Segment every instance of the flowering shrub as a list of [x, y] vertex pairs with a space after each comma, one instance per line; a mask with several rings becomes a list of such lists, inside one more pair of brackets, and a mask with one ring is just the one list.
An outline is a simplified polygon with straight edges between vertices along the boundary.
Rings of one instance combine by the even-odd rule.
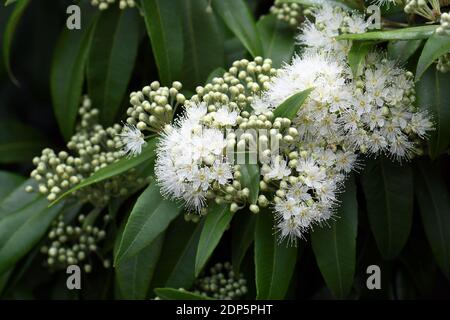
[[[3, 61], [0, 65], [0, 80], [6, 85], [0, 96], [5, 136], [0, 138], [0, 295], [12, 299], [25, 287], [36, 298], [53, 298], [42, 286], [65, 284], [66, 268], [76, 266], [82, 271], [83, 286], [93, 286], [96, 293], [107, 292], [105, 296], [90, 296], [83, 289], [76, 294], [78, 298], [153, 299], [198, 299], [371, 298], [377, 295], [366, 286], [367, 268], [375, 264], [383, 270], [383, 298], [430, 297], [448, 294], [450, 247], [450, 196], [448, 192], [449, 94], [447, 88], [450, 48], [448, 1], [358, 0], [320, 1], [284, 0], [278, 1], [209, 0], [78, 1], [81, 28], [70, 29], [64, 20], [69, 1], [51, 6], [19, 0], [7, 2], [0, 12], [0, 28], [3, 35]], [[33, 54], [44, 51], [43, 64], [26, 65], [28, 51], [13, 55], [24, 41], [22, 27], [32, 29], [34, 12], [60, 26], [61, 34], [50, 33], [48, 50], [33, 49]], [[425, 288], [414, 280], [420, 271], [430, 284]], [[49, 72], [49, 84], [41, 82]], [[34, 276], [39, 272], [50, 276], [42, 278]]]

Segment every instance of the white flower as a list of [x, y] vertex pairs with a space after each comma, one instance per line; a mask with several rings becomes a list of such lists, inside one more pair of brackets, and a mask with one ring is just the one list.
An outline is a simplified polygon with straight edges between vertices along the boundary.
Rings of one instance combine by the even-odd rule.
[[226, 106], [223, 106], [213, 114], [214, 121], [221, 126], [234, 126], [236, 123], [237, 118], [238, 114], [235, 110], [230, 112]]
[[127, 156], [132, 157], [139, 155], [142, 151], [142, 148], [145, 144], [144, 136], [140, 130], [136, 128], [136, 126], [128, 124], [124, 124], [123, 131], [119, 135], [122, 141], [122, 150]]
[[281, 180], [285, 177], [287, 177], [290, 175], [291, 171], [287, 166], [287, 162], [280, 157], [278, 156], [272, 158], [270, 169], [266, 174], [267, 175], [264, 175], [270, 179], [277, 180]]
[[221, 185], [227, 184], [233, 178], [231, 165], [223, 154], [227, 143], [223, 133], [219, 130], [205, 126], [202, 121], [206, 113], [206, 106], [202, 104], [191, 104], [181, 118], [163, 132], [157, 150], [157, 158], [155, 168], [155, 172], [158, 183], [161, 187], [162, 194], [167, 197], [178, 200], [184, 200], [187, 207], [200, 211], [206, 204], [206, 195], [215, 181]]

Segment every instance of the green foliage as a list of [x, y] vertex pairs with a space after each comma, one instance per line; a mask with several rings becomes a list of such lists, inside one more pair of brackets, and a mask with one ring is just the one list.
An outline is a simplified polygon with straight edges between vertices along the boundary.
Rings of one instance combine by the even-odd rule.
[[198, 276], [203, 269], [207, 262], [229, 225], [233, 217], [233, 213], [230, 212], [229, 205], [225, 204], [226, 205], [216, 205], [209, 208], [200, 237], [196, 254], [195, 269], [195, 275]]
[[388, 259], [393, 259], [398, 255], [404, 246], [409, 236], [412, 222], [413, 206], [413, 179], [411, 166], [407, 164], [400, 165], [392, 163], [390, 160], [383, 158], [369, 161], [363, 173], [362, 178], [366, 200], [369, 222], [379, 249], [383, 256]]
[[145, 248], [153, 242], [167, 227], [172, 220], [180, 213], [180, 209], [177, 204], [169, 200], [163, 199], [160, 193], [159, 187], [153, 182], [141, 195], [138, 199], [129, 217], [124, 229], [119, 246], [115, 255], [115, 265], [117, 265], [141, 252]]
[[172, 81], [180, 79], [182, 67], [184, 44], [183, 39], [182, 22], [180, 18], [181, 12], [180, 2], [178, 1], [155, 0], [143, 0], [141, 3], [148, 35], [151, 41], [156, 64], [158, 68], [160, 81], [164, 85], [170, 85]]
[[328, 287], [336, 298], [342, 299], [347, 297], [352, 287], [356, 265], [356, 243], [358, 220], [358, 209], [356, 191], [356, 187], [353, 176], [346, 183], [346, 191], [340, 197], [341, 205], [337, 210], [336, 219], [330, 223], [330, 227], [319, 228], [311, 235], [312, 247], [320, 270]]
[[298, 111], [313, 90], [313, 87], [304, 91], [295, 94], [288, 98], [274, 110], [274, 117], [281, 117], [288, 118], [292, 120], [297, 115]]
[[140, 25], [137, 12], [129, 10], [120, 10], [117, 8], [106, 11], [100, 16], [93, 29], [92, 41], [87, 63], [87, 71], [88, 93], [90, 98], [92, 99], [93, 105], [100, 109], [100, 120], [102, 124], [108, 126], [114, 123], [127, 89], [132, 73], [134, 67], [140, 40]]
[[276, 300], [283, 299], [286, 295], [295, 267], [297, 260], [297, 255], [298, 251], [296, 247], [284, 242], [279, 242], [273, 230], [274, 221], [272, 213], [268, 212], [260, 212], [257, 217], [255, 233], [255, 271], [257, 294], [257, 299], [262, 300], [267, 300], [271, 299]]
[[87, 2], [83, 2], [81, 8], [84, 20], [84, 25], [81, 30], [74, 32], [66, 28], [62, 30], [54, 51], [50, 82], [53, 106], [55, 115], [62, 134], [67, 141], [74, 132], [78, 112], [78, 108], [80, 104], [83, 88], [86, 63], [87, 63], [92, 40], [92, 32], [95, 22], [98, 18], [98, 14], [93, 10]]

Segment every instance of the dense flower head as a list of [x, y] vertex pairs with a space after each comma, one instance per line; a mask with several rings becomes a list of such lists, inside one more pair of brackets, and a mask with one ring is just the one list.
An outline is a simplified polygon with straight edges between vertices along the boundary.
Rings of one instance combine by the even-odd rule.
[[310, 9], [313, 18], [308, 20], [301, 26], [299, 35], [297, 37], [297, 42], [309, 50], [325, 52], [332, 51], [344, 58], [351, 48], [351, 41], [340, 41], [334, 38], [344, 33], [363, 33], [367, 31], [368, 25], [363, 15], [356, 12], [350, 12], [338, 6], [333, 6], [325, 1], [321, 6]]
[[270, 8], [270, 12], [275, 15], [277, 19], [283, 21], [287, 23], [292, 27], [297, 27], [302, 22], [303, 18], [303, 9], [301, 5], [297, 3], [280, 3], [279, 1], [275, 1], [274, 5]]
[[[158, 182], [161, 186], [162, 193], [174, 199], [184, 200], [188, 208], [193, 209], [199, 212], [205, 205], [207, 193], [212, 188], [220, 188], [228, 184], [232, 178], [232, 167], [224, 152], [227, 142], [222, 131], [216, 128], [206, 126], [202, 121], [207, 114], [207, 108], [205, 104], [189, 105], [182, 117], [176, 121], [175, 125], [167, 128], [163, 133], [157, 149], [156, 174]], [[232, 121], [233, 116], [224, 109], [221, 120], [227, 122]]]

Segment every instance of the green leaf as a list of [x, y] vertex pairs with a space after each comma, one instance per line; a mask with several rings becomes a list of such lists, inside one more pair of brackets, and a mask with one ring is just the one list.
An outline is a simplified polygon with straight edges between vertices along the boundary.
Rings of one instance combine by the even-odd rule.
[[169, 288], [158, 288], [154, 290], [157, 296], [162, 299], [165, 300], [214, 300], [214, 299], [197, 294], [184, 290]]
[[0, 135], [0, 163], [5, 164], [21, 162], [30, 162], [33, 156], [40, 154], [41, 150], [47, 145], [47, 139], [39, 131], [14, 119], [2, 119], [0, 122], [0, 128], [2, 128]]
[[423, 40], [402, 40], [398, 41], [392, 41], [388, 43], [388, 53], [390, 58], [396, 60], [400, 64], [406, 63], [408, 59], [412, 57], [422, 44]]
[[193, 89], [199, 84], [204, 83], [211, 71], [220, 66], [224, 66], [224, 40], [217, 23], [216, 17], [206, 10], [208, 4], [206, 0], [181, 0], [181, 7], [183, 14], [182, 16], [184, 25], [183, 32], [185, 48], [184, 54], [182, 82], [189, 89]]
[[193, 223], [186, 223], [184, 216], [180, 216], [173, 222], [166, 232], [165, 240], [160, 258], [154, 274], [152, 287], [160, 287], [189, 288], [193, 285], [195, 278], [195, 258], [200, 237], [203, 226], [202, 222], [197, 224]]
[[241, 183], [243, 188], [247, 188], [250, 190], [249, 199], [250, 204], [256, 204], [258, 199], [260, 186], [260, 170], [258, 164], [240, 164], [241, 179]]
[[411, 228], [413, 208], [413, 182], [411, 166], [408, 164], [397, 164], [385, 158], [381, 158], [376, 160], [370, 160], [367, 165], [362, 175], [362, 180], [366, 199], [369, 222], [377, 244], [380, 251], [385, 259], [393, 259], [399, 254], [408, 239]]
[[373, 31], [364, 33], [356, 34], [343, 34], [335, 38], [338, 40], [345, 40], [370, 41], [368, 40], [376, 41], [407, 40], [413, 40], [426, 39], [433, 35], [437, 27], [436, 25], [424, 25], [426, 26], [421, 26], [404, 28], [392, 30], [382, 31]]
[[310, 94], [315, 88], [310, 88], [303, 91], [297, 93], [293, 95], [288, 98], [274, 110], [274, 117], [282, 117], [291, 119], [294, 119], [297, 114], [299, 110]]
[[5, 197], [11, 193], [21, 184], [25, 181], [25, 178], [21, 176], [11, 172], [5, 171], [0, 171], [0, 203]]
[[415, 183], [416, 193], [424, 228], [434, 256], [442, 272], [450, 281], [450, 199], [449, 192], [442, 174], [428, 161], [423, 160], [418, 163], [416, 174], [417, 183]]
[[372, 48], [373, 47], [373, 43], [367, 42], [354, 42], [352, 45], [350, 52], [348, 54], [348, 62], [355, 77], [359, 76], [362, 72], [366, 56]]
[[297, 260], [297, 248], [288, 246], [285, 242], [279, 242], [274, 232], [274, 218], [271, 212], [264, 211], [257, 215], [255, 234], [255, 266], [257, 295], [257, 299], [262, 300], [279, 300], [284, 298], [288, 290]]
[[161, 233], [165, 231], [170, 222], [180, 213], [180, 209], [176, 203], [172, 201], [164, 199], [161, 194], [159, 187], [156, 183], [151, 183], [141, 195], [134, 206], [126, 225], [121, 240], [119, 248], [115, 257], [115, 266], [123, 261], [132, 257], [138, 253], [153, 242]]
[[180, 79], [183, 63], [183, 37], [182, 22], [180, 18], [181, 14], [180, 2], [176, 1], [158, 0], [143, 0], [141, 4], [148, 34], [150, 38], [153, 52], [161, 81], [163, 85], [169, 85], [174, 81]]
[[92, 42], [87, 65], [87, 76], [89, 96], [92, 100], [93, 105], [100, 110], [100, 119], [103, 125], [111, 125], [114, 121], [119, 110], [130, 80], [136, 59], [140, 37], [139, 24], [139, 17], [136, 10], [121, 10], [117, 8], [104, 11], [94, 26]]
[[6, 6], [7, 6], [14, 3], [18, 1], [19, 0], [6, 0], [5, 5]]
[[450, 73], [443, 74], [434, 69], [429, 69], [424, 75], [421, 80], [417, 83], [416, 88], [417, 98], [419, 107], [424, 110], [428, 110], [431, 114], [435, 130], [431, 132], [428, 142], [430, 155], [432, 158], [436, 158], [442, 153], [446, 151], [449, 145], [450, 141], [450, 90], [448, 90], [448, 85], [450, 82]]
[[90, 46], [92, 38], [92, 27], [98, 15], [93, 15], [96, 9], [91, 7], [89, 3], [84, 2], [80, 5], [83, 16], [83, 26], [81, 30], [69, 30], [64, 26], [55, 48], [50, 75], [50, 86], [54, 111], [61, 132], [66, 140], [69, 140], [73, 133], [81, 99], [84, 80], [84, 74]]
[[229, 204], [222, 205], [214, 205], [209, 207], [201, 234], [197, 250], [195, 266], [195, 276], [197, 277], [203, 269], [214, 250], [231, 222], [233, 215], [230, 211]]
[[221, 17], [229, 29], [238, 37], [241, 42], [253, 57], [259, 56], [263, 56], [263, 50], [260, 38], [253, 18], [246, 4], [243, 0], [213, 0], [212, 5], [215, 13]]
[[118, 161], [107, 166], [97, 171], [88, 178], [83, 180], [81, 183], [67, 191], [58, 198], [52, 204], [56, 203], [70, 194], [76, 191], [86, 187], [93, 184], [106, 180], [113, 177], [124, 173], [131, 169], [136, 167], [144, 163], [152, 163], [156, 156], [155, 151], [156, 145], [159, 141], [155, 138], [152, 138], [143, 148], [141, 154], [135, 157], [131, 158], [124, 157]]
[[47, 199], [40, 198], [35, 201], [30, 203], [20, 210], [6, 216], [0, 219], [0, 274], [7, 270], [11, 267], [29, 251], [43, 236], [51, 223], [61, 211], [62, 203], [49, 209]]
[[422, 52], [417, 65], [416, 74], [416, 81], [420, 80], [426, 70], [441, 56], [445, 54], [450, 51], [450, 36], [442, 36], [437, 34], [433, 34], [427, 41]]
[[272, 59], [273, 65], [276, 68], [281, 67], [283, 63], [289, 63], [294, 52], [295, 42], [294, 44], [295, 31], [285, 23], [278, 19], [273, 15], [268, 15], [262, 17], [257, 23], [257, 29], [260, 35], [261, 39], [265, 39], [262, 41], [264, 57]]
[[316, 228], [311, 234], [312, 247], [321, 273], [324, 278], [327, 285], [335, 297], [342, 299], [348, 295], [352, 286], [356, 262], [356, 242], [358, 221], [358, 210], [354, 177], [352, 175], [346, 183], [345, 191], [341, 196], [335, 220], [330, 218], [329, 227]]
[[149, 245], [143, 249], [136, 255], [128, 259], [121, 262], [116, 266], [115, 271], [116, 278], [119, 288], [121, 298], [129, 300], [143, 300], [146, 298], [158, 259], [159, 259], [164, 240], [164, 233], [162, 233]]
[[[16, 5], [8, 21], [4, 35], [3, 40], [3, 62], [7, 72], [10, 78], [14, 84], [18, 85], [18, 81], [14, 76], [11, 67], [10, 59], [13, 40], [14, 34], [25, 11], [27, 7], [30, 2], [29, 0], [20, 0]], [[12, 1], [10, 0], [5, 3], [5, 7], [6, 6], [18, 0]]]
[[1, 200], [0, 205], [0, 219], [1, 219], [16, 211], [23, 209], [27, 205], [34, 201], [35, 201], [39, 198], [39, 194], [35, 192], [31, 193], [26, 192], [25, 190], [28, 185], [33, 185], [37, 184], [31, 178], [25, 181], [15, 189], [13, 190]]
[[247, 211], [239, 211], [235, 217], [233, 221], [232, 232], [232, 249], [231, 247], [232, 263], [233, 269], [235, 273], [239, 273], [241, 264], [247, 252], [254, 240], [256, 221], [256, 215], [251, 213]]

